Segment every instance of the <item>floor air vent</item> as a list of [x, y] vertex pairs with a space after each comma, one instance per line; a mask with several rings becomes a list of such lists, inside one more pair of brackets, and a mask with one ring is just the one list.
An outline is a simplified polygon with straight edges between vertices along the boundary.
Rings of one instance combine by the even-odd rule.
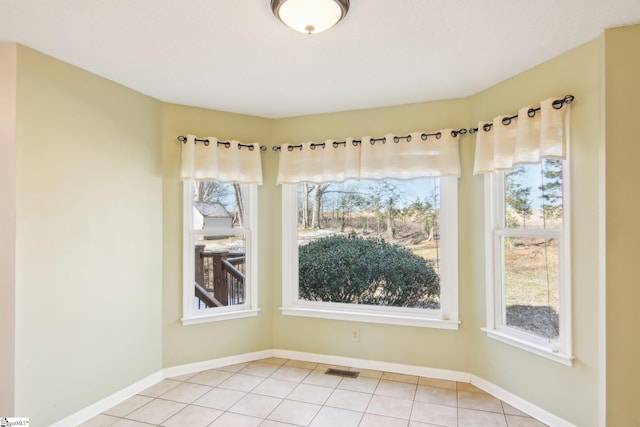
[[354, 371], [343, 370], [339, 369], [329, 368], [325, 373], [325, 374], [350, 378], [357, 378], [360, 372]]

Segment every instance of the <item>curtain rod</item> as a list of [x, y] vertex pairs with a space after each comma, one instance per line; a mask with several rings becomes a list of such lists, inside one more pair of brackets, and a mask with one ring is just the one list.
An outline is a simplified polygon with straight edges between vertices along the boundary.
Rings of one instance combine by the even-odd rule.
[[[238, 149], [247, 148], [251, 151], [255, 150], [253, 144], [246, 144], [238, 143]], [[226, 141], [222, 141], [218, 140], [217, 143], [218, 146], [222, 145], [226, 148], [230, 148], [232, 142]], [[193, 140], [197, 143], [198, 142], [203, 142], [206, 147], [212, 142], [208, 139], [202, 139], [196, 138]], [[181, 142], [186, 144], [188, 138], [182, 135], [177, 137], [177, 140]], [[267, 151], [267, 146], [260, 146], [260, 151]]]
[[[570, 104], [574, 101], [575, 97], [570, 94], [561, 99], [554, 100], [552, 104], [554, 109], [558, 109], [562, 108], [564, 104]], [[451, 130], [451, 136], [455, 138], [459, 135], [474, 134], [478, 132], [478, 128], [474, 127], [469, 129], [462, 128], [458, 130]], [[421, 138], [424, 142], [431, 136], [440, 139], [442, 135], [440, 131], [433, 133], [422, 133]], [[509, 125], [513, 120], [519, 118], [517, 114], [502, 118], [503, 125]], [[393, 140], [396, 144], [402, 139], [408, 142], [411, 142], [411, 135], [394, 136]], [[386, 143], [386, 137], [370, 138], [370, 144], [374, 145], [377, 142]], [[529, 117], [534, 117], [536, 112], [540, 111], [541, 107], [530, 108], [527, 113]], [[247, 148], [252, 152], [255, 145], [238, 143], [238, 149]], [[313, 151], [318, 147], [325, 148], [326, 142], [320, 143], [311, 143], [310, 147]], [[287, 150], [292, 152], [295, 148], [302, 150], [304, 144], [288, 145]], [[343, 141], [336, 141], [332, 142], [332, 147], [346, 146], [347, 140]], [[203, 139], [195, 138], [195, 142], [202, 142], [206, 147], [212, 142], [208, 139]], [[229, 141], [217, 141], [218, 146], [222, 145], [229, 149], [231, 145]], [[482, 127], [484, 131], [490, 131], [494, 123], [487, 123]], [[187, 143], [187, 138], [181, 135], [177, 137], [177, 140], [183, 143]], [[352, 139], [352, 144], [356, 146], [362, 143], [362, 140]], [[272, 150], [277, 152], [281, 151], [281, 146], [271, 146]], [[267, 151], [267, 147], [261, 144], [260, 151]]]
[[[420, 135], [422, 140], [424, 141], [428, 140], [428, 137], [434, 137], [439, 140], [442, 136], [442, 132], [436, 132], [434, 133], [423, 133]], [[467, 134], [468, 130], [464, 128], [451, 131], [451, 136], [455, 138], [459, 135]], [[396, 144], [402, 139], [410, 142], [412, 138], [411, 135], [399, 136], [393, 136], [393, 140]], [[378, 138], [370, 138], [370, 144], [373, 145], [378, 142], [386, 143], [386, 137], [382, 137]], [[318, 147], [326, 148], [326, 142], [320, 143], [310, 143], [310, 149], [314, 150]], [[335, 148], [342, 146], [346, 146], [347, 140], [343, 141], [333, 141], [331, 145]], [[247, 148], [252, 152], [255, 145], [238, 143], [238, 149]], [[195, 138], [194, 143], [201, 142], [207, 147], [211, 142], [209, 139], [203, 139]], [[287, 147], [288, 151], [292, 151], [296, 148], [302, 150], [304, 144], [300, 144], [296, 145], [290, 145]], [[217, 141], [218, 146], [222, 145], [226, 148], [230, 148], [231, 144], [229, 141]], [[187, 137], [181, 135], [177, 137], [178, 142], [187, 143]], [[354, 146], [360, 145], [363, 141], [354, 139], [351, 141]], [[272, 146], [272, 150], [277, 152], [281, 151], [281, 146]], [[267, 147], [263, 145], [260, 146], [260, 151], [267, 151]]]
[[[575, 97], [569, 94], [564, 97], [565, 98], [554, 100], [552, 103], [552, 107], [557, 110], [562, 108], [564, 104], [570, 104], [574, 101]], [[508, 116], [502, 118], [502, 124], [506, 126], [510, 125], [513, 120], [518, 118], [518, 114]], [[541, 106], [536, 108], [531, 108], [527, 111], [527, 115], [531, 118], [535, 116], [536, 112], [541, 111]], [[487, 123], [482, 126], [482, 128], [486, 133], [492, 129], [493, 123]], [[474, 134], [480, 130], [476, 127], [469, 129], [469, 133]]]
[[[421, 133], [421, 139], [425, 142], [429, 136], [433, 136], [437, 139], [439, 139], [443, 136], [441, 132], [436, 132], [434, 133]], [[410, 134], [403, 136], [394, 136], [393, 139], [394, 143], [398, 143], [402, 139], [410, 142], [412, 138]], [[452, 130], [451, 134], [454, 138], [460, 135], [466, 134], [468, 130], [463, 128], [458, 130]], [[373, 145], [378, 142], [386, 143], [386, 137], [382, 137], [378, 138], [370, 138], [370, 144]], [[312, 151], [319, 147], [325, 148], [326, 142], [320, 143], [311, 143], [310, 147]], [[346, 146], [347, 141], [334, 141], [331, 145], [335, 148], [341, 146]], [[296, 145], [289, 145], [287, 148], [288, 151], [292, 151], [296, 148], [302, 150], [304, 144], [300, 144]], [[352, 142], [353, 146], [357, 146], [362, 143], [362, 140], [353, 139]], [[281, 151], [281, 146], [273, 146], [272, 150], [277, 152]]]

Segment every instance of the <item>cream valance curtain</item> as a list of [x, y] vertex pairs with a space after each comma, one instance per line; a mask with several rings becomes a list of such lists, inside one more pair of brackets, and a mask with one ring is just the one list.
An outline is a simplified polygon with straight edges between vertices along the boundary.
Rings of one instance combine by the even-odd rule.
[[543, 159], [566, 159], [566, 144], [569, 125], [569, 102], [556, 99], [548, 99], [541, 102], [539, 110], [528, 106], [519, 110], [517, 117], [498, 116], [491, 122], [480, 122], [478, 126], [475, 155], [474, 174], [489, 173], [501, 170], [510, 170], [514, 167], [521, 164], [537, 164]]
[[348, 138], [344, 141], [327, 140], [321, 143], [309, 142], [297, 145], [285, 144], [280, 147], [280, 154], [277, 184], [341, 182], [350, 179], [382, 179], [386, 178], [407, 179], [423, 177], [460, 177], [459, 140], [459, 132], [448, 129], [431, 134], [416, 132], [404, 136], [388, 135], [380, 138], [364, 137], [358, 139]]
[[260, 149], [259, 143], [247, 144], [236, 141], [221, 141], [214, 137], [196, 140], [195, 135], [187, 135], [186, 141], [182, 145], [180, 180], [215, 180], [221, 182], [249, 184], [262, 184], [262, 171]]

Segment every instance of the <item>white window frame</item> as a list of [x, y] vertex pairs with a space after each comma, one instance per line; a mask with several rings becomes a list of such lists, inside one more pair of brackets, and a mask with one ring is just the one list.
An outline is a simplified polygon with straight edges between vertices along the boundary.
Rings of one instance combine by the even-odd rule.
[[[570, 203], [570, 179], [569, 160], [564, 160], [562, 164], [563, 172], [563, 209], [562, 228], [558, 230], [528, 229], [509, 229], [505, 227], [505, 191], [504, 180], [505, 172], [497, 172], [485, 174], [484, 182], [485, 200], [486, 308], [486, 327], [481, 329], [491, 338], [568, 366], [572, 366], [575, 358], [572, 353], [572, 316], [571, 293], [571, 249], [570, 220], [571, 216]], [[502, 248], [501, 239], [505, 237], [553, 237], [559, 240], [558, 258], [559, 302], [559, 338], [557, 343], [550, 342], [541, 337], [526, 333], [502, 323], [503, 300], [502, 285], [503, 269]]]
[[378, 306], [301, 300], [298, 296], [298, 249], [297, 186], [293, 184], [282, 185], [282, 211], [283, 257], [282, 263], [283, 291], [281, 312], [286, 315], [363, 322], [435, 328], [453, 330], [458, 330], [460, 323], [458, 319], [458, 178], [440, 178], [440, 193], [441, 197], [440, 228], [443, 238], [441, 242], [440, 281], [440, 309], [428, 309]]
[[[183, 310], [182, 325], [189, 325], [248, 317], [257, 316], [259, 310], [258, 306], [257, 259], [257, 250], [258, 246], [257, 237], [258, 223], [257, 206], [257, 185], [243, 185], [244, 211], [243, 228], [195, 230], [193, 224], [193, 180], [185, 180], [183, 184]], [[245, 274], [245, 303], [237, 305], [194, 310], [195, 289], [194, 285], [195, 265], [195, 237], [205, 235], [210, 236], [221, 235], [235, 235], [244, 236], [246, 261]]]

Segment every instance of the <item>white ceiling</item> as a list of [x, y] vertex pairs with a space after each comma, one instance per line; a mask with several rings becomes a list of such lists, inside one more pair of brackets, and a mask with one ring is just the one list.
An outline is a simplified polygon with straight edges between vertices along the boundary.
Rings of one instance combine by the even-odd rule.
[[17, 42], [166, 102], [273, 118], [446, 99], [468, 96], [595, 38], [604, 28], [640, 22], [640, 0], [351, 0], [351, 9], [343, 21], [327, 32], [310, 36], [289, 30], [272, 15], [268, 0], [0, 0], [0, 40]]

